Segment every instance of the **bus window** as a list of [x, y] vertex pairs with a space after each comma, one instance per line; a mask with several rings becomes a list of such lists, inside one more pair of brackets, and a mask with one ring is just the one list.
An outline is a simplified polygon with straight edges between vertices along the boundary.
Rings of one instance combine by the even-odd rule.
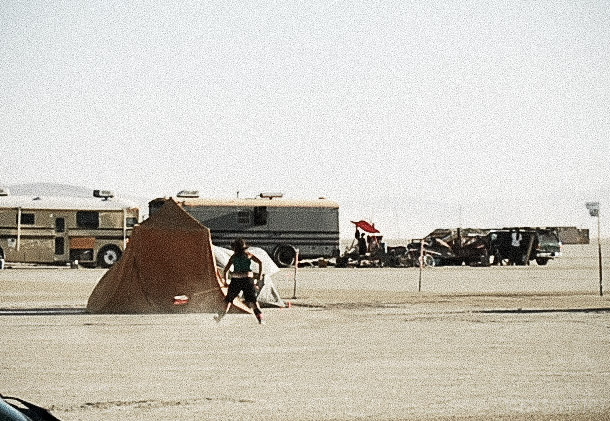
[[55, 231], [59, 233], [63, 233], [65, 230], [65, 219], [63, 218], [56, 218], [55, 223]]
[[35, 222], [35, 215], [31, 213], [22, 213], [21, 215], [21, 219], [20, 223], [22, 224], [33, 225]]
[[254, 208], [254, 213], [253, 217], [255, 226], [256, 225], [266, 225], [267, 223], [267, 215], [268, 215], [266, 206], [259, 206]]
[[63, 255], [64, 253], [64, 238], [62, 237], [56, 237], [55, 240], [55, 254], [58, 255]]
[[77, 211], [76, 216], [77, 227], [80, 228], [96, 229], [99, 228], [99, 213], [94, 211]]
[[250, 212], [246, 210], [247, 211], [242, 211], [244, 210], [237, 212], [238, 222], [240, 224], [249, 224], [250, 222]]

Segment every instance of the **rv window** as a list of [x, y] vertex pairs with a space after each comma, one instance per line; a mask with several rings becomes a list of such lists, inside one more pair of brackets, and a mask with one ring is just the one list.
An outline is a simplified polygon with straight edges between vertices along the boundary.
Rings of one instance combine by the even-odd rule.
[[127, 217], [126, 220], [126, 226], [128, 227], [132, 227], [136, 225], [137, 223], [137, 218], [133, 217]]
[[56, 218], [55, 223], [55, 231], [59, 233], [61, 233], [65, 231], [65, 219], [63, 218]]
[[238, 223], [241, 224], [249, 224], [250, 222], [250, 212], [246, 210], [247, 211], [239, 211], [237, 215], [238, 217]]
[[26, 213], [22, 213], [21, 215], [21, 219], [20, 223], [23, 224], [33, 225], [35, 222], [35, 216], [34, 214]]
[[55, 240], [55, 254], [58, 255], [63, 255], [64, 253], [64, 238], [62, 237], [56, 237]]
[[95, 229], [99, 228], [99, 213], [94, 211], [77, 211], [76, 217], [77, 227], [82, 228]]
[[267, 207], [264, 206], [254, 207], [254, 224], [257, 225], [266, 225], [267, 223]]

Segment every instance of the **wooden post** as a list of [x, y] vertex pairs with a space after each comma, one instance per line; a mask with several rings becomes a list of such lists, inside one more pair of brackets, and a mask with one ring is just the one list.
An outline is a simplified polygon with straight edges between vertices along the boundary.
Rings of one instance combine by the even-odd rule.
[[295, 251], [295, 261], [294, 280], [294, 286], [292, 299], [296, 299], [297, 276], [299, 261], [299, 251], [297, 248]]
[[123, 208], [123, 252], [127, 246], [127, 209], [125, 208]]
[[599, 270], [599, 288], [600, 296], [603, 296], [602, 272], [602, 253], [601, 249], [600, 228], [600, 219], [599, 210], [597, 215], [598, 229], [598, 248]]
[[20, 251], [21, 239], [21, 218], [22, 210], [20, 206], [17, 211], [18, 211], [17, 216], [17, 230], [16, 249], [18, 251]]
[[419, 275], [418, 288], [418, 292], [421, 292], [422, 276], [423, 267], [424, 259], [424, 241], [422, 240], [420, 244], [420, 248], [419, 269]]
[[534, 239], [534, 235], [536, 234], [531, 233], [529, 241], [527, 251], [525, 258], [525, 264], [528, 265], [529, 265], [530, 258], [533, 246]]

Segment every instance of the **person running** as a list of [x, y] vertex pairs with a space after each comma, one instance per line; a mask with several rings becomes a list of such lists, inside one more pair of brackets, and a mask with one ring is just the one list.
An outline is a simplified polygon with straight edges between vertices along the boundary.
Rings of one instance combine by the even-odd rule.
[[213, 317], [218, 322], [226, 315], [230, 308], [234, 299], [243, 291], [243, 296], [246, 303], [253, 311], [259, 323], [264, 325], [262, 312], [257, 301], [257, 297], [251, 264], [253, 261], [258, 264], [258, 272], [256, 278], [257, 282], [260, 282], [263, 268], [261, 260], [253, 254], [248, 251], [248, 244], [241, 238], [234, 241], [232, 245], [233, 253], [224, 269], [223, 276], [223, 280], [226, 284], [227, 274], [232, 266], [234, 268], [228, 288], [228, 292], [225, 299], [226, 305], [224, 311]]

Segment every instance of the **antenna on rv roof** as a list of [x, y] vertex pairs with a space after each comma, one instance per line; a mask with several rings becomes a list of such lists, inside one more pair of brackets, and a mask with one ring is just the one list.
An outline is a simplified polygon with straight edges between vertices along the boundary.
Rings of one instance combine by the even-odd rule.
[[283, 193], [260, 193], [259, 197], [264, 198], [272, 199], [275, 198], [281, 198], [283, 197]]
[[199, 198], [199, 191], [195, 190], [181, 190], [177, 195], [177, 197], [184, 198]]
[[93, 196], [97, 198], [102, 198], [103, 200], [107, 200], [114, 197], [114, 193], [112, 191], [108, 190], [94, 190], [93, 192]]

